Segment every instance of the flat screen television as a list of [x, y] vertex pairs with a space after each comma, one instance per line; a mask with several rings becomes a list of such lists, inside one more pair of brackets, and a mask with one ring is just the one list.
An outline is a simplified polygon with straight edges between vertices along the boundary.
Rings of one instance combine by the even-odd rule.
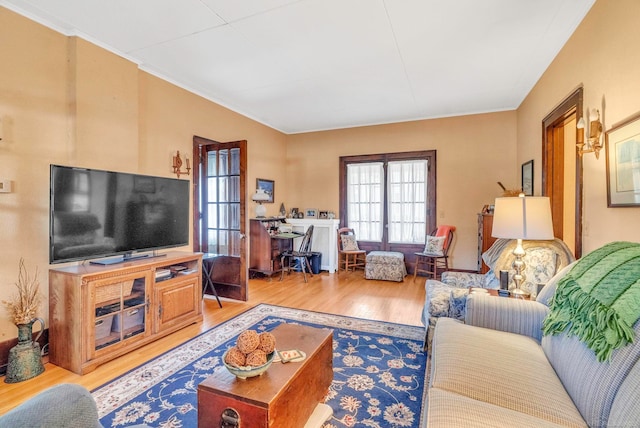
[[[149, 256], [143, 253], [161, 249], [189, 245], [189, 182], [184, 180], [135, 174], [55, 165], [50, 166], [50, 227], [49, 254], [50, 264], [82, 260], [105, 264], [116, 263], [128, 258]], [[96, 259], [122, 255], [123, 256], [100, 261]]]

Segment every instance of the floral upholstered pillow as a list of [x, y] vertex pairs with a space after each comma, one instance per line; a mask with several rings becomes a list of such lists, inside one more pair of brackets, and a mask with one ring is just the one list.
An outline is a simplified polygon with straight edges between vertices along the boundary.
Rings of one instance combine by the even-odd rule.
[[341, 235], [340, 238], [341, 238], [342, 250], [345, 251], [359, 251], [358, 243], [357, 242], [354, 235]]
[[430, 254], [442, 256], [443, 254], [443, 249], [445, 237], [427, 236], [424, 251], [425, 254]]
[[[556, 274], [557, 257], [555, 251], [549, 248], [537, 247], [527, 249], [524, 258], [525, 267], [524, 271], [525, 279], [520, 288], [530, 293], [532, 298], [537, 297], [537, 288], [538, 284], [545, 284]], [[510, 288], [513, 286], [513, 277], [515, 270], [509, 270]]]

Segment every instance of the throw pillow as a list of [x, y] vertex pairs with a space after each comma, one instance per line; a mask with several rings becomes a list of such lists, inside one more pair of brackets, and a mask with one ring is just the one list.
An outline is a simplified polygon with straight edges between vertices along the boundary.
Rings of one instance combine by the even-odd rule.
[[357, 242], [354, 235], [341, 235], [341, 239], [342, 249], [344, 251], [359, 251], [358, 243]]
[[424, 253], [436, 255], [441, 256], [443, 255], [443, 249], [445, 237], [429, 236], [426, 237], [426, 242], [424, 250]]

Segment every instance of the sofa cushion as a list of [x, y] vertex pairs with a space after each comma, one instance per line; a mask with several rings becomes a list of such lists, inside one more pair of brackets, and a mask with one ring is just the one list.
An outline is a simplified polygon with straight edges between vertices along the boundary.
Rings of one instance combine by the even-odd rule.
[[501, 298], [484, 295], [472, 294], [467, 300], [464, 323], [471, 325], [533, 337], [539, 344], [542, 338], [542, 322], [549, 311], [548, 307], [535, 301], [518, 299]]
[[[543, 336], [542, 341], [542, 346], [546, 355], [583, 417], [590, 426], [607, 426], [610, 411], [613, 402], [623, 381], [631, 369], [640, 360], [640, 346], [631, 344], [614, 351], [609, 362], [602, 363], [598, 362], [595, 353], [576, 337], [565, 334], [551, 336]], [[635, 332], [634, 343], [640, 341], [640, 321], [634, 325]]]
[[429, 391], [428, 404], [428, 426], [470, 428], [500, 428], [523, 427], [537, 428], [560, 427], [558, 425], [527, 414], [466, 397], [458, 394], [432, 387]]
[[433, 342], [431, 380], [431, 386], [487, 403], [565, 426], [585, 426], [584, 421], [548, 361], [541, 347], [534, 339], [520, 335], [466, 325], [448, 318], [440, 318], [436, 325]]
[[640, 426], [640, 400], [637, 398], [640, 397], [640, 362], [636, 362], [632, 370], [626, 377], [617, 393], [607, 422], [609, 427], [635, 427]]

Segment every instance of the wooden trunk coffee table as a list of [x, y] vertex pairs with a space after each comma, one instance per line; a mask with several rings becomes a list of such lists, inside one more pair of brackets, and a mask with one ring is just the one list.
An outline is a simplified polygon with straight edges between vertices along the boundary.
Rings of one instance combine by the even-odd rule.
[[[333, 331], [329, 329], [322, 329], [292, 324], [281, 324], [272, 331], [276, 339], [276, 348], [282, 350], [298, 349], [306, 353], [306, 358], [303, 362], [274, 363], [261, 376], [244, 379], [238, 379], [225, 369], [220, 370], [209, 377], [198, 386], [198, 427], [238, 426], [244, 428], [279, 427], [302, 428], [325, 396], [333, 379], [332, 358], [332, 343]], [[224, 415], [229, 424], [225, 425], [221, 424]], [[238, 417], [236, 426], [234, 421], [235, 415]]]

